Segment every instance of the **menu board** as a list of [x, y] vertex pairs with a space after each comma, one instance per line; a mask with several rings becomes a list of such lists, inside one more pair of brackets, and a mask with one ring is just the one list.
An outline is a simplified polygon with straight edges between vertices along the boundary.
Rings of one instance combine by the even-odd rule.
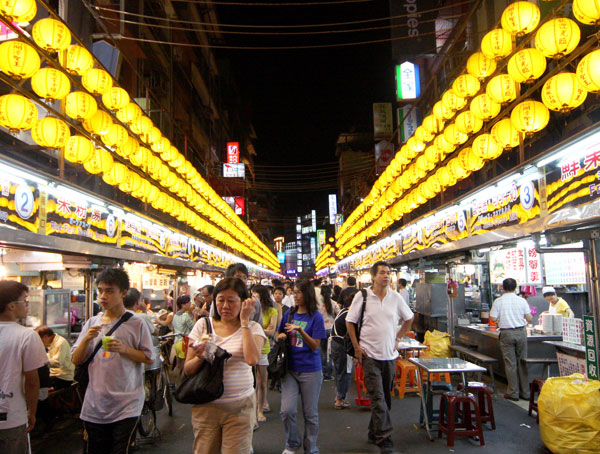
[[456, 211], [450, 211], [441, 215], [435, 215], [428, 218], [424, 224], [420, 238], [420, 249], [439, 246], [450, 242], [459, 240], [468, 237], [465, 211], [461, 210]]
[[507, 278], [512, 278], [516, 280], [518, 284], [525, 284], [527, 279], [525, 264], [525, 248], [513, 248], [511, 249], [503, 249], [490, 252], [490, 267], [491, 283], [496, 284], [502, 284], [503, 280]]
[[546, 284], [552, 286], [573, 285], [586, 284], [586, 272], [585, 257], [583, 252], [566, 252], [562, 253], [554, 253], [544, 254], [544, 268], [546, 279]]
[[7, 178], [0, 177], [0, 225], [10, 226], [19, 229], [25, 229], [37, 233], [39, 229], [40, 193], [36, 185], [24, 180], [16, 181], [11, 181]]
[[149, 223], [145, 223], [140, 220], [127, 217], [121, 221], [121, 235], [120, 246], [123, 248], [166, 255], [165, 251], [167, 243], [167, 238], [164, 231]]

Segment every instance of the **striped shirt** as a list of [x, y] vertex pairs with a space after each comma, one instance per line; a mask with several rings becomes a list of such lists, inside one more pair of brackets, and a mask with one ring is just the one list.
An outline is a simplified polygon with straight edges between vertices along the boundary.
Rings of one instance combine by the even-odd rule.
[[[213, 330], [214, 342], [233, 356], [225, 362], [223, 378], [224, 392], [222, 396], [213, 402], [227, 403], [236, 401], [251, 396], [254, 391], [253, 385], [254, 381], [252, 373], [252, 368], [245, 362], [243, 354], [243, 336], [242, 327], [230, 336], [223, 338], [217, 335], [213, 326]], [[200, 342], [203, 334], [206, 332], [206, 323], [202, 317], [196, 324], [189, 335], [190, 339], [195, 342]], [[249, 325], [252, 335], [256, 336], [260, 336], [266, 339], [263, 329], [258, 323], [250, 320]], [[208, 318], [208, 319], [212, 325], [212, 318]]]

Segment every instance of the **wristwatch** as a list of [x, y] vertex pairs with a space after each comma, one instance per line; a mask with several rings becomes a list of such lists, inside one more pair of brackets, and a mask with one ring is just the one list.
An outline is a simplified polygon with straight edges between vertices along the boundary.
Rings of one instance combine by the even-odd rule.
[[250, 325], [249, 324], [247, 325], [242, 325], [241, 328], [250, 329]]

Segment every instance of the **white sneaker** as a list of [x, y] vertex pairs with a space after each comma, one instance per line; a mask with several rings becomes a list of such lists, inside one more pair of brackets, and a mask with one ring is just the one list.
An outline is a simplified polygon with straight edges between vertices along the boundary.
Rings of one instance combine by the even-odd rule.
[[283, 449], [285, 450], [281, 453], [284, 454], [296, 454], [296, 451], [289, 450], [287, 449]]

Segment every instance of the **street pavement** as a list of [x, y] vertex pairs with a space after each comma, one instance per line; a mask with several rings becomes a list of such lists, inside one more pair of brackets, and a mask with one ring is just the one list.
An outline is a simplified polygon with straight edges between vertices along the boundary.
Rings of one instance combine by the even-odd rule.
[[[492, 431], [488, 428], [484, 431], [485, 447], [480, 447], [478, 442], [468, 438], [457, 438], [453, 448], [447, 448], [445, 439], [429, 441], [424, 430], [418, 427], [420, 400], [416, 394], [409, 394], [403, 399], [393, 398], [392, 413], [394, 428], [393, 439], [396, 453], [418, 454], [422, 453], [433, 454], [454, 452], [467, 454], [488, 452], [499, 453], [517, 452], [531, 454], [548, 454], [540, 439], [539, 427], [523, 408], [500, 397], [494, 400], [497, 430]], [[378, 453], [377, 447], [366, 442], [370, 410], [354, 406], [345, 410], [336, 410], [333, 406], [335, 391], [333, 382], [325, 382], [321, 393], [319, 411], [320, 424], [319, 445], [321, 454], [339, 454]], [[157, 415], [160, 437], [153, 440], [139, 440], [139, 452], [145, 454], [192, 453], [193, 436], [190, 418], [192, 407], [175, 403], [174, 417], [169, 417], [164, 408]], [[72, 416], [58, 423], [50, 433], [40, 428], [32, 436], [33, 454], [59, 454], [82, 453], [82, 448], [80, 424]], [[256, 454], [280, 454], [284, 447], [284, 431], [279, 415], [279, 393], [269, 391], [269, 401], [273, 411], [267, 414], [267, 419], [254, 434], [254, 450]], [[350, 397], [354, 400], [356, 393], [355, 386]], [[298, 419], [302, 422], [302, 413], [299, 409]]]

